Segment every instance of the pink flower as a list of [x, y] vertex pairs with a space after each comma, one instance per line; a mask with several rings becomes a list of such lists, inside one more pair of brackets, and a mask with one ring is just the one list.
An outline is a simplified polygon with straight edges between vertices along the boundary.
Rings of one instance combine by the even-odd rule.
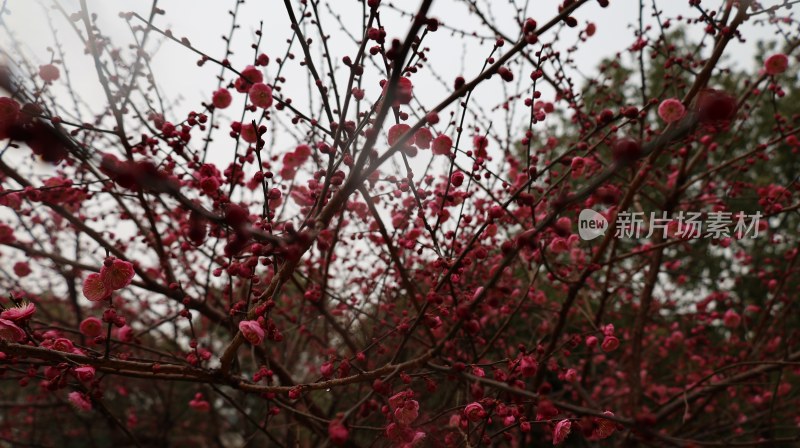
[[576, 178], [583, 174], [585, 167], [586, 163], [586, 159], [579, 157], [573, 157], [571, 161], [571, 177]]
[[620, 342], [616, 337], [612, 336], [606, 336], [603, 341], [601, 347], [604, 352], [611, 352], [615, 350], [619, 347]]
[[298, 399], [301, 395], [301, 389], [298, 387], [293, 387], [293, 388], [289, 390], [288, 395], [289, 399], [294, 400]]
[[18, 262], [13, 265], [13, 270], [16, 275], [22, 278], [28, 276], [31, 272], [30, 265], [26, 262]]
[[232, 102], [232, 96], [228, 90], [224, 88], [220, 88], [212, 94], [212, 103], [216, 108], [223, 109], [229, 107]]
[[101, 320], [95, 317], [88, 317], [82, 321], [79, 328], [82, 334], [88, 337], [96, 337], [101, 335], [103, 330], [103, 325]]
[[419, 128], [415, 134], [414, 139], [415, 144], [418, 148], [422, 149], [426, 149], [430, 148], [431, 143], [433, 139], [432, 133], [429, 129], [425, 128]]
[[559, 410], [555, 406], [553, 403], [548, 400], [542, 400], [537, 407], [536, 411], [536, 420], [547, 420], [555, 418], [559, 414]]
[[[596, 418], [595, 422], [597, 425], [594, 432], [594, 435], [599, 438], [602, 439], [606, 438], [612, 435], [616, 430], [616, 425], [613, 421], [602, 418]], [[615, 416], [611, 411], [606, 411], [602, 414], [609, 416]]]
[[457, 428], [459, 427], [462, 420], [461, 416], [457, 414], [452, 414], [448, 422], [448, 426], [452, 428]]
[[396, 102], [402, 104], [409, 104], [413, 96], [413, 84], [409, 79], [405, 77], [401, 77], [398, 81], [396, 93]]
[[497, 72], [504, 81], [509, 82], [513, 81], [513, 72], [509, 69], [506, 67], [499, 67], [497, 71]]
[[[395, 93], [394, 106], [399, 106], [405, 104], [409, 104], [413, 96], [413, 84], [407, 77], [401, 77], [398, 81]], [[385, 97], [390, 83], [386, 81], [381, 81], [383, 87], [382, 96]]]
[[486, 157], [487, 153], [486, 151], [488, 147], [489, 141], [487, 137], [482, 135], [477, 135], [473, 137], [473, 147], [476, 157]]
[[570, 433], [571, 429], [571, 423], [569, 419], [564, 419], [557, 423], [554, 429], [553, 436], [553, 445], [557, 445], [565, 441]]
[[239, 323], [239, 329], [242, 333], [246, 340], [253, 345], [260, 345], [263, 341], [265, 335], [264, 331], [261, 326], [257, 321], [250, 320], [246, 320]]
[[100, 301], [110, 297], [111, 293], [102, 280], [100, 273], [92, 273], [85, 279], [83, 286], [83, 293], [86, 298], [91, 301]]
[[[410, 129], [409, 125], [400, 123], [402, 124], [396, 124], [391, 127], [388, 132], [388, 144], [393, 147], [401, 137]], [[410, 145], [414, 143], [413, 134], [406, 142], [405, 144]]]
[[8, 97], [0, 97], [0, 122], [4, 125], [14, 123], [18, 119], [21, 108], [19, 103], [13, 99]]
[[565, 374], [565, 380], [569, 382], [574, 382], [578, 380], [578, 375], [576, 369], [572, 368], [569, 368]]
[[419, 414], [419, 403], [415, 400], [411, 399], [406, 401], [394, 411], [394, 416], [397, 423], [401, 425], [408, 426], [412, 424], [417, 418]]
[[726, 92], [713, 89], [704, 89], [698, 95], [696, 102], [696, 106], [698, 113], [698, 117], [701, 122], [716, 123], [720, 123], [729, 121], [736, 117], [738, 103], [736, 98]]
[[338, 420], [332, 420], [329, 425], [328, 430], [328, 434], [331, 441], [334, 445], [339, 446], [344, 445], [347, 441], [349, 436], [349, 432], [347, 428]]
[[616, 161], [632, 161], [637, 159], [641, 156], [642, 150], [641, 143], [636, 139], [628, 137], [617, 139], [613, 144], [611, 150], [613, 159]]
[[334, 367], [333, 363], [331, 361], [327, 361], [321, 365], [320, 368], [320, 372], [324, 378], [329, 378], [333, 375]]
[[0, 318], [0, 340], [15, 342], [23, 340], [26, 336], [24, 331], [12, 322], [8, 320]]
[[100, 276], [105, 287], [110, 291], [118, 290], [127, 286], [130, 284], [135, 274], [133, 266], [130, 262], [118, 259], [113, 259], [109, 264], [108, 260], [101, 269]]
[[726, 327], [731, 328], [736, 328], [740, 325], [741, 321], [741, 316], [737, 312], [732, 309], [728, 309], [723, 316], [723, 322]]
[[482, 405], [478, 402], [474, 402], [469, 404], [465, 407], [464, 412], [465, 416], [472, 422], [476, 422], [480, 420], [485, 417], [486, 413]]
[[670, 98], [661, 102], [658, 108], [658, 114], [665, 122], [670, 123], [680, 120], [685, 115], [685, 108], [681, 101], [676, 98]]
[[786, 71], [788, 67], [788, 58], [785, 54], [779, 53], [771, 56], [766, 59], [764, 64], [764, 68], [767, 74], [772, 75], [777, 75], [782, 73]]
[[390, 445], [405, 448], [411, 448], [419, 445], [421, 441], [425, 438], [426, 434], [420, 431], [416, 431], [412, 428], [408, 426], [404, 426], [393, 422], [386, 426], [386, 434], [389, 439], [395, 443]]
[[445, 135], [439, 135], [433, 140], [432, 145], [432, 151], [434, 155], [449, 155], [453, 143], [451, 138]]
[[189, 402], [189, 406], [195, 410], [199, 412], [208, 412], [210, 409], [210, 403], [204, 399], [202, 393], [196, 393], [194, 398]]
[[[9, 137], [9, 131], [18, 122], [20, 111], [20, 107], [19, 103], [12, 99], [7, 97], [0, 97], [0, 140], [3, 140]], [[12, 229], [4, 224], [0, 228], [0, 233], [4, 234], [8, 233], [9, 236], [13, 234]], [[13, 237], [9, 238], [5, 234], [0, 239], [8, 242], [13, 241]], [[10, 205], [8, 202], [11, 198], [4, 198], [3, 205]]]
[[129, 342], [133, 341], [134, 337], [133, 330], [129, 325], [124, 325], [117, 330], [117, 336], [121, 341], [125, 342]]
[[562, 237], [567, 237], [571, 235], [572, 231], [572, 224], [570, 218], [566, 217], [560, 217], [553, 226], [553, 230], [557, 233], [556, 234]]
[[548, 246], [548, 249], [555, 254], [563, 253], [569, 250], [568, 242], [565, 238], [554, 238]]
[[426, 435], [426, 433], [421, 431], [415, 431], [412, 440], [408, 446], [410, 445], [412, 447], [420, 446], [420, 443], [425, 439]]
[[59, 69], [55, 65], [51, 64], [47, 64], [39, 67], [39, 76], [46, 82], [52, 82], [58, 79], [60, 75]]
[[248, 91], [252, 85], [263, 82], [263, 75], [260, 70], [251, 65], [247, 65], [241, 73], [241, 77], [237, 79], [235, 83], [235, 87], [237, 91], [243, 93]]
[[74, 373], [79, 380], [83, 382], [89, 382], [93, 380], [95, 376], [95, 368], [90, 366], [82, 366], [74, 369]]
[[303, 163], [308, 159], [311, 154], [311, 150], [310, 146], [304, 144], [300, 144], [295, 148], [294, 153], [299, 163]]
[[453, 173], [450, 179], [451, 184], [455, 187], [460, 187], [463, 183], [465, 177], [463, 172], [459, 171], [455, 171], [457, 172]]
[[520, 367], [523, 377], [534, 377], [538, 369], [538, 362], [534, 357], [530, 356], [523, 356], [520, 362]]
[[409, 391], [404, 391], [396, 394], [392, 396], [388, 399], [389, 405], [391, 410], [394, 410], [402, 406], [404, 402], [405, 402], [409, 395]]
[[92, 405], [90, 399], [84, 394], [80, 392], [75, 391], [68, 394], [68, 399], [70, 402], [77, 410], [87, 412], [92, 410]]
[[68, 353], [72, 353], [74, 349], [73, 343], [69, 339], [63, 338], [58, 338], [53, 341], [52, 348], [54, 350]]
[[266, 109], [270, 107], [273, 103], [273, 96], [271, 87], [263, 83], [258, 82], [252, 86], [249, 91], [249, 96], [250, 100], [255, 106]]
[[12, 321], [21, 321], [29, 319], [35, 312], [37, 307], [32, 303], [28, 302], [5, 310], [0, 313], [0, 318]]
[[244, 141], [250, 143], [254, 143], [258, 141], [258, 133], [256, 127], [252, 123], [249, 123], [241, 125], [241, 130], [240, 135]]

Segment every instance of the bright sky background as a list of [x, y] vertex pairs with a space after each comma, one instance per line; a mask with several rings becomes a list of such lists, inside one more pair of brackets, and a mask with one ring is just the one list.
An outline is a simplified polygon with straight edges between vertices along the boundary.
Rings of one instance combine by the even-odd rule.
[[[196, 67], [198, 56], [178, 44], [153, 34], [147, 49], [154, 53], [151, 66], [161, 92], [175, 107], [168, 119], [179, 121], [191, 110], [201, 110], [200, 102], [209, 100], [212, 91], [216, 89], [219, 67], [212, 64]], [[613, 56], [615, 51], [622, 51], [624, 60], [632, 56], [624, 51], [632, 42], [639, 12], [636, 0], [611, 0], [611, 6], [604, 9], [592, 1], [576, 14], [579, 24], [576, 30], [565, 28], [559, 35], [558, 48], [564, 50], [576, 42], [577, 30], [583, 29], [590, 20], [597, 24], [596, 35], [580, 45], [574, 57], [579, 72], [570, 72], [577, 84], [583, 84], [582, 75], [591, 76], [601, 58]], [[214, 57], [221, 57], [225, 49], [221, 35], [227, 35], [232, 20], [228, 12], [235, 4], [235, 0], [160, 0], [157, 5], [167, 13], [155, 19], [155, 25], [163, 29], [171, 29], [176, 37], [187, 37], [195, 47]], [[290, 29], [283, 2], [279, 0], [251, 0], [241, 6], [239, 23], [242, 27], [234, 34], [232, 63], [239, 69], [252, 62], [253, 53], [250, 47], [260, 20], [265, 23], [262, 50], [272, 59], [265, 71], [267, 79], [272, 79], [277, 69], [276, 58], [284, 54]], [[468, 80], [478, 73], [493, 44], [493, 39], [455, 36], [445, 28], [425, 38], [425, 45], [431, 48], [429, 60], [437, 75], [450, 87], [455, 76], [464, 75]], [[6, 0], [2, 19], [23, 46], [22, 50], [35, 67], [50, 60], [47, 48], [55, 43], [46, 12], [53, 0]], [[66, 63], [79, 96], [97, 112], [105, 102], [91, 58], [85, 54], [69, 23], [54, 9], [50, 13], [60, 43], [66, 54]], [[343, 31], [329, 10], [333, 9], [351, 33], [360, 33], [361, 2], [354, 0], [329, 0], [319, 3], [325, 31], [331, 35], [329, 46], [336, 65], [344, 55], [355, 56], [357, 45]], [[98, 15], [101, 30], [125, 51], [132, 40], [131, 32], [119, 12], [135, 11], [146, 18], [152, 2], [143, 0], [88, 0], [89, 9]], [[495, 110], [515, 88], [528, 89], [530, 66], [516, 70], [516, 76], [525, 82], [505, 84], [496, 76], [475, 92], [473, 102], [489, 112], [494, 126], [503, 126], [503, 110]], [[493, 35], [468, 8], [465, 1], [436, 0], [429, 16], [439, 18], [445, 25], [487, 36]], [[284, 93], [293, 98], [295, 106], [305, 112], [309, 111], [307, 77], [298, 64], [303, 52], [296, 43], [292, 50], [298, 57], [284, 69]], [[383, 7], [382, 20], [389, 37], [404, 37], [410, 21], [396, 10], [415, 11], [420, 2], [416, 0], [383, 1], [397, 8]], [[504, 0], [483, 0], [478, 2], [482, 12], [493, 18], [503, 32], [516, 37], [520, 33], [510, 1]], [[424, 106], [431, 107], [450, 93], [428, 70], [414, 76], [415, 94]], [[731, 43], [729, 63], [746, 64], [753, 60], [755, 40], [768, 37], [761, 28], [749, 25], [743, 28], [748, 44]], [[556, 13], [560, 0], [528, 0], [528, 15], [543, 24]], [[664, 11], [663, 20], [682, 14], [695, 18], [700, 14], [688, 6], [687, 0], [656, 0]], [[365, 77], [367, 99], [376, 99], [380, 92], [379, 77]], [[230, 147], [213, 146], [211, 159], [226, 165], [230, 160]], [[9, 35], [0, 29], [0, 48], [13, 53], [5, 58], [18, 63], [20, 58], [11, 49]], [[273, 144], [282, 150], [295, 144], [288, 135], [275, 132]], [[69, 13], [79, 10], [79, 0], [59, 0], [59, 4]], [[645, 23], [655, 24], [651, 8], [652, 0], [645, 0]], [[341, 90], [346, 86], [348, 70], [342, 70], [337, 73]], [[518, 116], [514, 135], [520, 135], [524, 125], [524, 112]], [[226, 111], [235, 120], [242, 109], [236, 104]], [[305, 32], [319, 43], [317, 30], [311, 26]], [[703, 7], [719, 6], [720, 1], [705, 1]], [[542, 40], [551, 41], [555, 35], [550, 31]], [[545, 91], [544, 100], [552, 99], [552, 92]], [[375, 72], [375, 67], [367, 66], [367, 72]], [[494, 128], [496, 132], [505, 135], [505, 130]], [[640, 99], [631, 99], [632, 104], [638, 104]], [[479, 126], [489, 121], [470, 123]]]

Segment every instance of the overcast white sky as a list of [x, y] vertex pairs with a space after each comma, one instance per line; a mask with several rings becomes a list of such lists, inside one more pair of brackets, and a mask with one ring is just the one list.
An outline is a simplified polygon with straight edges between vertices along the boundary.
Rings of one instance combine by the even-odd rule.
[[[196, 67], [197, 56], [178, 44], [158, 38], [150, 41], [147, 50], [157, 49], [152, 61], [153, 72], [163, 95], [178, 102], [171, 119], [180, 121], [188, 111], [201, 109], [200, 102], [208, 99], [215, 88], [219, 67], [212, 64]], [[167, 12], [154, 20], [157, 26], [172, 30], [175, 36], [188, 38], [194, 46], [215, 57], [223, 55], [224, 43], [220, 37], [228, 32], [232, 20], [228, 12], [235, 4], [235, 0], [161, 0], [157, 4]], [[624, 50], [633, 40], [634, 26], [638, 21], [638, 2], [634, 0], [611, 0], [611, 6], [603, 10], [594, 1], [580, 9], [576, 17], [582, 30], [589, 20], [597, 23], [597, 33], [574, 54], [580, 73], [592, 75], [600, 59]], [[283, 2], [279, 0], [250, 0], [241, 6], [240, 25], [232, 43], [236, 53], [231, 59], [238, 69], [253, 61], [250, 47], [259, 22], [263, 20], [265, 33], [261, 49], [274, 60], [284, 54], [290, 32]], [[429, 59], [436, 72], [449, 86], [458, 74], [470, 78], [477, 74], [494, 41], [454, 36], [445, 28], [425, 39], [426, 46], [430, 47]], [[50, 0], [7, 0], [2, 18], [11, 31], [24, 46], [25, 55], [37, 65], [50, 60], [47, 48], [55, 42], [44, 10], [54, 3]], [[105, 103], [91, 59], [83, 53], [83, 48], [69, 24], [57, 11], [51, 11], [52, 21], [58, 31], [57, 38], [66, 53], [66, 62], [79, 95], [98, 112], [97, 106]], [[329, 43], [333, 58], [338, 63], [344, 55], [355, 56], [357, 46], [341, 29], [329, 9], [339, 15], [346, 28], [357, 35], [360, 31], [361, 2], [355, 0], [330, 0], [319, 3], [325, 31], [332, 36]], [[132, 42], [130, 31], [118, 12], [135, 11], [147, 17], [151, 2], [144, 0], [88, 0], [90, 10], [98, 15], [101, 29], [121, 48]], [[435, 0], [430, 16], [439, 18], [444, 24], [486, 36], [493, 35], [467, 8], [465, 1]], [[308, 110], [308, 82], [298, 65], [299, 57], [283, 73], [288, 79], [283, 89], [301, 110]], [[517, 36], [519, 32], [509, 0], [484, 0], [478, 2], [484, 13], [491, 16], [508, 35]], [[448, 94], [440, 82], [427, 72], [415, 77], [415, 92], [424, 106], [429, 107], [437, 103]], [[502, 103], [505, 88], [514, 87], [494, 78], [473, 94], [474, 102], [488, 112]], [[748, 44], [733, 43], [731, 50], [736, 63], [748, 63], [753, 59], [755, 39], [765, 37], [760, 27], [749, 26], [743, 29], [749, 40]], [[382, 19], [390, 37], [403, 37], [410, 21], [392, 8], [384, 8]], [[529, 0], [528, 15], [543, 23], [553, 16], [560, 2], [555, 0]], [[656, 0], [666, 19], [681, 14], [697, 18], [698, 12], [689, 8], [687, 0]], [[558, 47], [563, 50], [575, 43], [576, 31], [567, 29], [560, 36]], [[381, 93], [376, 77], [366, 79], [367, 97], [374, 99]], [[0, 31], [0, 44], [14, 63], [19, 58], [10, 47], [8, 34]], [[415, 11], [420, 2], [416, 0], [395, 0], [392, 4], [405, 11]], [[79, 10], [79, 0], [62, 0], [58, 2], [70, 13]], [[651, 16], [651, 0], [646, 0], [645, 23], [656, 23]], [[277, 65], [272, 61], [266, 71], [268, 79], [274, 76]], [[276, 144], [288, 146], [294, 144], [278, 134]], [[721, 1], [707, 1], [702, 4], [708, 8], [719, 5]], [[338, 77], [340, 84], [345, 84], [347, 72], [341, 71]], [[306, 32], [318, 42], [315, 28]], [[300, 46], [294, 45], [294, 54], [301, 55]], [[241, 109], [232, 108], [230, 113], [236, 117]], [[530, 70], [529, 66], [521, 72], [526, 79]], [[580, 83], [579, 74], [573, 71], [571, 75]], [[544, 40], [554, 38], [551, 32]]]

